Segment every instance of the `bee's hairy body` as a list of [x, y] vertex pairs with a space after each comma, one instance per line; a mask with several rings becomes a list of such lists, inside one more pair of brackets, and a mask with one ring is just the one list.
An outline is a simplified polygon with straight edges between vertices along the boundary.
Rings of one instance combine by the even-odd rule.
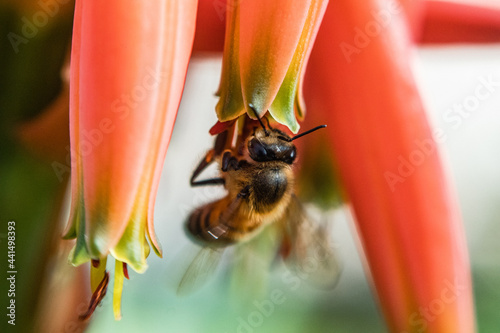
[[[178, 293], [183, 294], [188, 293], [201, 284], [205, 283], [209, 275], [214, 273], [222, 254], [228, 246], [249, 240], [267, 225], [274, 224], [276, 232], [269, 235], [275, 243], [275, 251], [297, 272], [310, 272], [310, 259], [321, 257], [317, 262], [314, 274], [307, 274], [308, 280], [321, 287], [331, 288], [337, 283], [340, 266], [328, 241], [329, 230], [322, 226], [316, 225], [308, 218], [300, 201], [294, 193], [294, 175], [292, 167], [296, 157], [296, 148], [292, 141], [327, 125], [322, 125], [297, 135], [292, 138], [271, 126], [267, 129], [259, 119], [261, 128], [252, 128], [254, 124], [246, 119], [243, 126], [219, 132], [214, 146], [200, 163], [191, 177], [191, 186], [210, 185], [224, 185], [227, 191], [227, 196], [200, 207], [191, 213], [187, 222], [188, 234], [203, 246], [189, 265], [179, 285]], [[196, 181], [197, 176], [211, 163], [218, 161], [221, 170], [220, 177]], [[250, 242], [248, 247], [242, 246], [237, 249], [258, 255]], [[232, 137], [236, 131], [238, 129], [236, 140]], [[255, 260], [250, 260], [249, 265]]]
[[[291, 199], [293, 193], [294, 179], [292, 164], [295, 158], [295, 146], [290, 142], [278, 139], [278, 137], [289, 138], [283, 132], [272, 129], [266, 137], [265, 131], [259, 129], [245, 141], [243, 152], [239, 154], [236, 150], [226, 151], [220, 156], [219, 161], [222, 170], [221, 175], [228, 193], [224, 198], [205, 205], [195, 210], [190, 216], [188, 222], [188, 229], [192, 235], [205, 242], [215, 246], [224, 246], [247, 239], [263, 226], [282, 217]], [[233, 160], [229, 168], [224, 167], [228, 162], [228, 157]], [[263, 159], [262, 154], [267, 155]]]
[[293, 183], [293, 173], [290, 166], [282, 162], [263, 162], [256, 164], [247, 164], [237, 171], [229, 171], [225, 176], [227, 186], [230, 190], [228, 195], [234, 200], [239, 193], [247, 187], [249, 194], [246, 201], [242, 203], [249, 208], [249, 212], [256, 215], [252, 217], [266, 216], [271, 215], [278, 211], [281, 205], [289, 202]]

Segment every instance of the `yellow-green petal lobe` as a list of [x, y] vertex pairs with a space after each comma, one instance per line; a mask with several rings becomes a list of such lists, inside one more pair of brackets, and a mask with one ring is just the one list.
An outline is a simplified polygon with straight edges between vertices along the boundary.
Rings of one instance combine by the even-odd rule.
[[240, 6], [240, 11], [245, 14], [240, 16], [240, 24], [239, 55], [242, 90], [245, 105], [252, 104], [260, 113], [268, 110], [276, 96], [285, 77], [300, 39], [307, 16], [311, 1], [299, 1], [277, 0], [273, 1], [256, 0], [252, 1], [241, 1]]
[[309, 9], [306, 21], [300, 39], [285, 77], [276, 97], [269, 110], [274, 119], [288, 127], [294, 133], [298, 133], [299, 127], [295, 115], [297, 112], [302, 118], [304, 113], [304, 108], [301, 104], [301, 95], [299, 83], [302, 78], [302, 74], [304, 71], [304, 64], [309, 54], [310, 50], [326, 8], [328, 1], [322, 0], [313, 0]]
[[218, 118], [221, 122], [228, 121], [236, 118], [245, 113], [241, 88], [241, 84], [239, 60], [239, 41], [240, 11], [237, 5], [237, 0], [229, 0], [227, 4], [226, 13], [227, 18], [226, 25], [226, 31], [221, 78], [219, 90], [217, 94], [220, 98], [216, 106], [216, 111]]
[[105, 258], [100, 259], [97, 267], [94, 267], [94, 265], [91, 265], [91, 288], [92, 292], [95, 292], [98, 286], [99, 286], [103, 279], [106, 273], [107, 257], [103, 257]]

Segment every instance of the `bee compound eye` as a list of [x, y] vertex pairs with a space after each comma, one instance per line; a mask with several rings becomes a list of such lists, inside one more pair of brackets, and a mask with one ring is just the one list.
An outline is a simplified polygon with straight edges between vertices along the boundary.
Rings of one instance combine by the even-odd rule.
[[286, 163], [291, 164], [293, 163], [296, 157], [296, 149], [294, 148], [287, 152], [285, 160]]
[[250, 140], [248, 146], [250, 157], [256, 161], [263, 161], [267, 160], [268, 155], [267, 151], [263, 145], [258, 140], [254, 138], [254, 139]]

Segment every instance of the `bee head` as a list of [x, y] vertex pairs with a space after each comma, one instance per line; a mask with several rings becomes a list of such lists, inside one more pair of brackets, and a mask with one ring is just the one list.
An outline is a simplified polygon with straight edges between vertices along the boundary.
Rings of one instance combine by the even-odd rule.
[[249, 104], [250, 109], [252, 110], [260, 124], [262, 128], [257, 128], [252, 136], [247, 140], [247, 147], [250, 158], [257, 162], [277, 161], [281, 161], [291, 165], [296, 157], [296, 148], [292, 141], [326, 126], [327, 125], [322, 125], [292, 137], [277, 129], [271, 127], [268, 120], [268, 128], [267, 130], [253, 105]]
[[249, 155], [255, 162], [281, 161], [291, 165], [296, 157], [296, 147], [291, 141], [290, 137], [278, 129], [271, 129], [267, 130], [263, 128], [257, 128], [254, 135], [249, 138], [247, 145]]

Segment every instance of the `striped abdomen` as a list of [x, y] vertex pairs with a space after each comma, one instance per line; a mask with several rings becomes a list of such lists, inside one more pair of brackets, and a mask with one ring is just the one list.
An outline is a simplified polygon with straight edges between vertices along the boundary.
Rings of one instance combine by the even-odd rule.
[[248, 236], [262, 224], [261, 219], [257, 218], [250, 218], [250, 214], [246, 208], [246, 203], [238, 200], [232, 200], [227, 196], [220, 200], [210, 203], [199, 208], [192, 212], [188, 219], [187, 226], [189, 233], [197, 239], [216, 245], [225, 246], [239, 241]]

